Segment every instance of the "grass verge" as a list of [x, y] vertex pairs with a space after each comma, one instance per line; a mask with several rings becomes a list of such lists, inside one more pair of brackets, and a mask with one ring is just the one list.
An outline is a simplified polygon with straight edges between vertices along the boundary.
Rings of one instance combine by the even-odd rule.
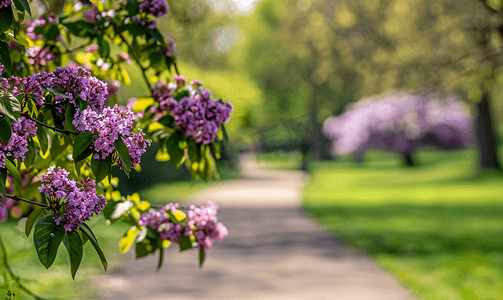
[[419, 166], [415, 168], [401, 167], [402, 161], [393, 154], [378, 152], [369, 153], [366, 163], [358, 165], [348, 161], [328, 162], [313, 164], [311, 181], [305, 189], [304, 209], [335, 235], [340, 237], [354, 247], [367, 253], [422, 299], [503, 299], [503, 217], [503, 177], [498, 173], [487, 173], [475, 175], [475, 151], [441, 152], [431, 151], [419, 153]]

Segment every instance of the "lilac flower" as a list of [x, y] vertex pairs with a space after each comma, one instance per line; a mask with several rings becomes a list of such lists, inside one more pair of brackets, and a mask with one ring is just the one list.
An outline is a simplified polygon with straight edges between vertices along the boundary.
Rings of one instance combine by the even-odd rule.
[[47, 63], [54, 61], [56, 57], [52, 52], [47, 49], [44, 48], [44, 49], [38, 46], [34, 46], [27, 49], [27, 53], [30, 58], [29, 63], [33, 65], [38, 64], [43, 66], [47, 65]]
[[165, 0], [146, 0], [139, 5], [140, 10], [148, 14], [154, 15], [154, 16], [158, 18], [168, 14], [168, 6]]
[[99, 13], [97, 9], [92, 9], [94, 10], [88, 10], [82, 13], [83, 17], [90, 23], [92, 23], [94, 24], [96, 19], [99, 19], [100, 17]]
[[5, 7], [9, 7], [12, 2], [12, 0], [3, 0], [1, 1], [0, 2], [0, 8]]
[[119, 92], [120, 86], [121, 85], [119, 81], [115, 80], [111, 80], [113, 81], [107, 82], [107, 93], [105, 97], [107, 99], [115, 95]]
[[[208, 144], [215, 140], [220, 126], [228, 121], [233, 110], [233, 106], [228, 101], [224, 103], [221, 99], [217, 100], [211, 99], [211, 93], [209, 90], [199, 87], [203, 84], [198, 81], [191, 82], [191, 85], [183, 87], [188, 80], [183, 76], [174, 75], [176, 83], [163, 84], [162, 82], [157, 83], [152, 89], [152, 93], [154, 98], [159, 104], [158, 112], [173, 114], [175, 123], [185, 136], [191, 137], [198, 143]], [[178, 101], [174, 100], [174, 96], [182, 86], [184, 90], [189, 91], [190, 97], [184, 97]], [[191, 86], [198, 87], [194, 90]]]
[[218, 210], [218, 206], [210, 201], [209, 201], [207, 206], [203, 206], [196, 208], [193, 204], [187, 214], [188, 223], [186, 224], [191, 228], [195, 228], [195, 236], [197, 240], [198, 246], [204, 249], [209, 249], [213, 246], [213, 241], [221, 241], [229, 234], [225, 226], [217, 220], [216, 215]]
[[[79, 224], [90, 219], [93, 213], [99, 214], [107, 202], [103, 195], [98, 196], [95, 188], [96, 184], [94, 180], [87, 178], [87, 181], [83, 179], [79, 182], [73, 180], [68, 178], [69, 172], [59, 167], [55, 172], [55, 166], [51, 166], [41, 180], [42, 184], [39, 188], [39, 192], [44, 193], [55, 215], [55, 220], [57, 225], [62, 224], [66, 231], [74, 231], [79, 229]], [[61, 216], [61, 207], [64, 206], [64, 214]]]
[[90, 46], [85, 49], [86, 52], [89, 53], [93, 53], [97, 52], [99, 48], [98, 45], [94, 44]]
[[171, 222], [167, 214], [167, 211], [176, 212], [180, 204], [172, 204], [172, 203], [163, 207], [160, 211], [156, 211], [152, 209], [147, 213], [142, 214], [138, 222], [138, 226], [149, 226], [158, 232], [161, 240], [168, 240], [172, 242], [178, 242], [182, 234], [191, 230], [187, 227]]
[[118, 54], [118, 57], [119, 61], [124, 61], [128, 63], [128, 64], [132, 64], [132, 61], [127, 53], [122, 52]]
[[0, 82], [0, 87], [3, 87], [15, 96], [22, 94], [22, 93], [31, 98], [40, 106], [44, 104], [44, 98], [42, 88], [39, 82], [32, 77], [28, 77], [20, 78], [13, 76], [9, 78], [3, 78]]
[[[46, 38], [41, 34], [35, 34], [35, 31], [36, 27], [46, 25], [47, 23], [58, 24], [56, 15], [52, 13], [50, 13], [47, 17], [41, 16], [37, 19], [33, 21], [29, 20], [25, 21], [28, 26], [26, 30], [26, 33], [30, 39], [34, 41], [37, 40], [46, 40]], [[60, 34], [56, 39], [56, 41], [61, 41], [62, 38]]]
[[61, 90], [66, 96], [55, 95], [55, 103], [66, 102], [68, 97], [68, 101], [77, 107], [75, 100], [77, 96], [90, 104], [93, 109], [98, 111], [103, 108], [107, 91], [107, 84], [104, 82], [92, 76], [90, 72], [81, 67], [75, 69], [70, 66], [59, 67], [54, 71], [50, 73], [44, 72], [33, 75], [40, 83], [42, 87], [46, 87]]
[[[25, 153], [28, 152], [28, 139], [36, 136], [37, 127], [35, 122], [27, 119], [23, 116], [20, 116], [18, 120], [12, 124], [12, 134], [9, 143], [5, 144], [0, 140], [0, 168], [5, 168], [5, 160], [9, 154], [13, 157], [19, 159], [24, 162]], [[6, 117], [1, 114], [0, 115], [2, 117]]]
[[1, 77], [4, 70], [4, 66], [0, 63], [0, 75]]
[[170, 38], [167, 38], [167, 39], [169, 46], [170, 47], [167, 47], [163, 46], [162, 49], [166, 56], [171, 57], [172, 55], [170, 48], [171, 48], [175, 55], [179, 55], [178, 54], [175, 50], [175, 45], [174, 41]]
[[[141, 130], [137, 133], [132, 132], [133, 120], [134, 115], [130, 108], [122, 109], [116, 105], [112, 108], [106, 106], [101, 112], [97, 112], [90, 107], [81, 112], [77, 111], [72, 124], [76, 127], [77, 132], [89, 131], [93, 133], [96, 139], [92, 145], [94, 152], [93, 158], [98, 159], [104, 159], [115, 152], [114, 144], [119, 138], [122, 139], [128, 148], [131, 159], [131, 168], [140, 163], [141, 155], [146, 151], [145, 148], [151, 144], [150, 140], [144, 138], [144, 134]], [[122, 161], [117, 162], [122, 170]]]

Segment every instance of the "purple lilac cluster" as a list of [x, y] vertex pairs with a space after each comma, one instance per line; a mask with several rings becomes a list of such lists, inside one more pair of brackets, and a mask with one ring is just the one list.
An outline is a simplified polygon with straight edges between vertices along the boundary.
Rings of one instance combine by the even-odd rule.
[[199, 209], [192, 205], [187, 214], [187, 223], [182, 225], [173, 223], [169, 219], [167, 212], [169, 210], [175, 214], [179, 206], [178, 204], [170, 204], [164, 207], [159, 212], [152, 209], [147, 213], [142, 214], [138, 223], [139, 226], [150, 226], [156, 230], [162, 240], [169, 240], [176, 243], [182, 235], [189, 236], [194, 235], [196, 239], [198, 246], [204, 249], [209, 249], [213, 246], [213, 241], [222, 241], [228, 235], [228, 231], [224, 225], [217, 220], [216, 216], [219, 206], [209, 201], [207, 206], [201, 206]]
[[172, 204], [172, 203], [163, 207], [160, 211], [156, 211], [152, 209], [147, 213], [142, 214], [138, 222], [138, 226], [149, 226], [158, 232], [161, 240], [168, 240], [175, 243], [179, 241], [179, 240], [182, 235], [188, 236], [192, 234], [192, 232], [188, 227], [173, 223], [169, 219], [167, 212], [168, 210], [176, 214], [179, 204]]
[[146, 13], [154, 16], [158, 18], [164, 16], [168, 14], [168, 6], [165, 0], [146, 0], [139, 5], [140, 10]]
[[472, 121], [460, 99], [453, 95], [443, 96], [439, 94], [432, 94], [421, 96], [403, 92], [397, 92], [364, 99], [349, 106], [345, 113], [337, 117], [331, 117], [326, 120], [323, 128], [326, 135], [333, 140], [332, 151], [334, 155], [344, 155], [351, 154], [358, 158], [362, 158], [365, 152], [369, 149], [389, 150], [404, 155], [410, 155], [420, 146], [434, 146], [444, 149], [457, 149], [469, 147], [473, 142]]
[[39, 106], [44, 103], [44, 99], [42, 87], [36, 78], [32, 77], [26, 77], [20, 78], [13, 76], [9, 78], [3, 78], [0, 82], [0, 87], [2, 87], [9, 91], [9, 92], [15, 96], [22, 94], [24, 94], [34, 100]]
[[55, 103], [64, 102], [67, 97], [70, 103], [76, 106], [75, 97], [79, 97], [83, 100], [88, 102], [94, 110], [100, 111], [104, 105], [107, 93], [107, 83], [104, 82], [92, 76], [90, 72], [81, 67], [75, 69], [69, 66], [64, 67], [58, 67], [55, 71], [48, 73], [44, 71], [33, 76], [40, 82], [42, 87], [57, 89], [61, 90], [65, 96], [55, 94]]
[[39, 47], [40, 46], [35, 46], [27, 49], [26, 51], [29, 57], [29, 63], [33, 65], [37, 64], [40, 65], [44, 66], [46, 65], [50, 62], [54, 61], [56, 57], [54, 53], [47, 49]]
[[[97, 195], [95, 181], [89, 178], [78, 182], [68, 178], [69, 172], [59, 167], [55, 171], [55, 166], [51, 166], [41, 180], [42, 184], [38, 190], [45, 195], [55, 214], [55, 220], [57, 225], [62, 224], [66, 231], [74, 231], [79, 229], [79, 224], [90, 219], [93, 213], [99, 214], [107, 202], [103, 195]], [[61, 206], [64, 206], [64, 215], [61, 215]]]
[[5, 7], [9, 7], [12, 2], [12, 0], [3, 0], [1, 1], [0, 2], [0, 8]]
[[[121, 137], [128, 148], [131, 158], [131, 167], [135, 167], [140, 161], [141, 155], [146, 151], [145, 148], [151, 144], [150, 140], [144, 138], [144, 134], [141, 130], [137, 133], [132, 132], [134, 114], [129, 108], [123, 109], [116, 105], [113, 107], [105, 107], [102, 111], [98, 112], [90, 107], [81, 112], [78, 110], [72, 123], [78, 132], [90, 131], [97, 137], [92, 146], [95, 152], [93, 156], [96, 159], [105, 159], [115, 151], [113, 143]], [[119, 165], [122, 170], [122, 162], [118, 160]]]
[[[175, 123], [179, 128], [187, 137], [191, 137], [198, 143], [208, 144], [215, 140], [220, 126], [228, 121], [233, 110], [233, 106], [228, 101], [224, 103], [221, 99], [219, 100], [211, 99], [211, 91], [200, 87], [201, 83], [198, 81], [192, 81], [192, 85], [183, 87], [187, 81], [185, 77], [181, 76], [175, 76], [176, 83], [172, 83], [164, 84], [160, 82], [153, 88], [153, 93], [154, 99], [159, 103], [158, 114], [164, 113], [173, 114]], [[174, 100], [174, 96], [182, 87], [190, 93], [190, 97], [184, 97], [178, 101]]]
[[141, 26], [146, 27], [147, 27], [152, 30], [156, 28], [157, 24], [157, 21], [153, 20], [152, 20], [145, 19], [147, 20], [142, 19], [138, 18], [140, 17], [134, 16], [133, 15], [132, 20], [138, 22]]
[[218, 206], [210, 201], [208, 201], [208, 206], [202, 206], [198, 209], [192, 204], [187, 214], [188, 224], [189, 228], [195, 228], [195, 236], [197, 240], [198, 246], [204, 249], [209, 249], [213, 246], [213, 241], [222, 241], [228, 234], [227, 228], [217, 220], [216, 215], [218, 210]]
[[[10, 153], [13, 157], [24, 161], [24, 157], [28, 149], [28, 139], [36, 136], [37, 127], [35, 122], [27, 119], [23, 116], [20, 116], [18, 120], [12, 124], [12, 134], [9, 141], [6, 145], [0, 140], [0, 168], [5, 168], [5, 160]], [[0, 112], [0, 117], [6, 117], [1, 114]]]
[[[37, 40], [46, 40], [44, 36], [41, 34], [36, 35], [35, 31], [36, 27], [46, 25], [47, 23], [58, 24], [57, 17], [54, 13], [50, 13], [47, 17], [42, 16], [35, 20], [26, 20], [26, 25], [28, 25], [27, 30], [26, 28], [26, 33], [30, 39], [34, 41]], [[62, 38], [60, 34], [56, 39], [56, 41], [61, 41]]]

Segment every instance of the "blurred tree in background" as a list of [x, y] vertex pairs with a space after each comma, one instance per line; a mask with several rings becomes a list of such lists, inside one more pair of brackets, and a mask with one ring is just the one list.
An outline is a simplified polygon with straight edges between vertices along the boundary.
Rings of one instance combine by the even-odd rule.
[[340, 114], [346, 104], [358, 98], [395, 89], [407, 89], [425, 92], [441, 90], [453, 91], [464, 96], [472, 106], [476, 118], [475, 127], [480, 158], [479, 166], [483, 168], [500, 168], [496, 148], [497, 143], [491, 113], [491, 103], [498, 95], [498, 88], [502, 83], [501, 61], [503, 22], [502, 3], [498, 0], [443, 0], [439, 1], [411, 0], [324, 1], [320, 0], [260, 0], [254, 13], [240, 21], [246, 36], [240, 54], [233, 54], [235, 61], [243, 61], [242, 65], [251, 73], [265, 93], [268, 120], [273, 120], [279, 116], [295, 116], [309, 111], [312, 130], [310, 134], [316, 157], [320, 157], [323, 148], [320, 144], [319, 123], [332, 114]]

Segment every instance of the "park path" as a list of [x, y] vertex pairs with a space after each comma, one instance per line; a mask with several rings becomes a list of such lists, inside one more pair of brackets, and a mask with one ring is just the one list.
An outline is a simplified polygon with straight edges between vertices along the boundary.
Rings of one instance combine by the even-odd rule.
[[351, 299], [374, 300], [415, 299], [389, 275], [376, 266], [371, 259], [350, 249], [324, 231], [301, 211], [299, 204], [303, 185], [307, 178], [303, 173], [295, 171], [283, 171], [260, 169], [252, 155], [242, 155], [240, 162], [243, 170], [244, 179], [223, 182], [193, 196], [194, 203], [202, 204], [209, 200], [219, 205], [218, 218], [229, 230], [229, 235], [221, 242], [215, 242], [213, 248], [207, 251], [206, 261], [202, 269], [198, 268], [197, 251], [178, 252], [177, 247], [166, 249], [163, 269], [156, 271], [157, 256], [138, 260], [130, 259], [117, 273], [105, 275], [97, 279], [102, 291], [99, 299], [108, 300], [147, 299], [151, 300], [170, 299], [216, 299], [220, 300], [259, 299], [306, 299], [321, 300], [328, 299], [347, 300]]

